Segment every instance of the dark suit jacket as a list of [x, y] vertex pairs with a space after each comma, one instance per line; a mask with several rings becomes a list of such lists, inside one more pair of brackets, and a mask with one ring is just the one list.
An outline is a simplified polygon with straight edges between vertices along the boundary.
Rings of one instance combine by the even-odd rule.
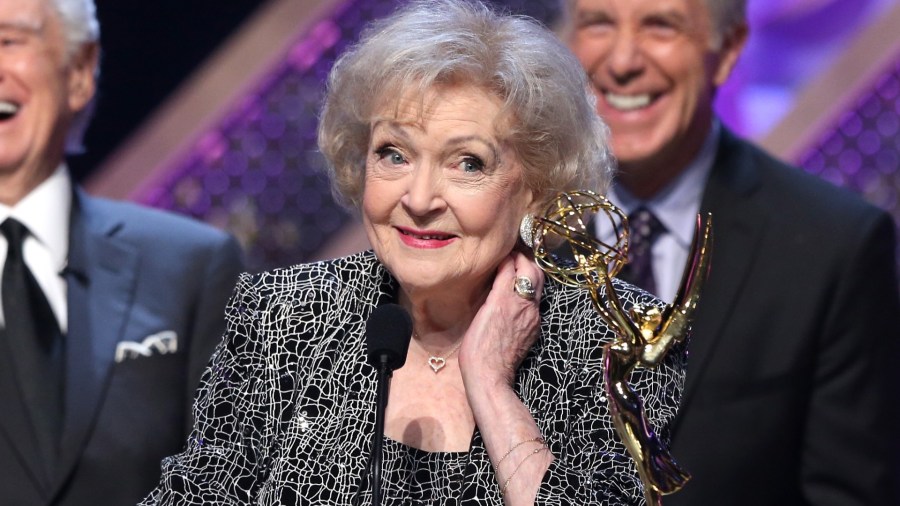
[[[8, 357], [0, 357], [0, 397], [3, 403], [0, 424], [0, 504], [14, 506], [49, 505], [134, 505], [158, 482], [161, 459], [181, 449], [191, 425], [190, 406], [200, 376], [224, 327], [223, 308], [242, 266], [238, 244], [225, 233], [181, 217], [129, 204], [89, 197], [77, 191], [73, 205], [67, 275], [69, 327], [66, 342], [65, 414], [60, 457], [50, 475], [44, 470], [31, 443], [31, 431], [22, 415], [22, 402], [9, 369]], [[127, 341], [142, 342], [147, 336], [169, 330], [177, 334], [177, 351], [116, 360], [117, 344]]]
[[713, 214], [715, 239], [711, 273], [700, 303], [692, 337], [685, 395], [673, 435], [673, 454], [695, 476], [683, 490], [665, 499], [665, 505], [900, 505], [891, 488], [900, 478], [893, 461], [899, 427], [894, 406], [899, 403], [897, 376], [887, 376], [899, 367], [896, 344], [900, 339], [898, 290], [893, 223], [889, 216], [856, 196], [776, 160], [726, 131], [723, 135], [701, 208]]

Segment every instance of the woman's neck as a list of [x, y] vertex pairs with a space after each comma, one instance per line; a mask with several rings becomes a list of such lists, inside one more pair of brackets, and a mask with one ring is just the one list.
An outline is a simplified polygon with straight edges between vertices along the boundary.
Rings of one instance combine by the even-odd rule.
[[464, 290], [457, 287], [446, 287], [439, 290], [425, 291], [408, 291], [401, 289], [399, 303], [408, 310], [412, 319], [415, 336], [426, 348], [443, 349], [456, 344], [460, 341], [468, 328], [470, 323], [488, 295], [488, 288]]

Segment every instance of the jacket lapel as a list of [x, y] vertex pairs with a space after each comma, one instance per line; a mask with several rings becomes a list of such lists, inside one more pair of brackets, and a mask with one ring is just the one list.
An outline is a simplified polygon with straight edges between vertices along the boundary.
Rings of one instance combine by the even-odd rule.
[[690, 353], [685, 388], [681, 403], [681, 410], [690, 403], [700, 383], [725, 327], [733, 311], [740, 310], [736, 305], [738, 296], [755, 261], [766, 261], [756, 257], [757, 245], [765, 228], [765, 216], [754, 197], [759, 184], [759, 175], [753, 163], [751, 147], [723, 128], [716, 159], [701, 204], [701, 210], [712, 214], [714, 236], [710, 275], [702, 293], [689, 347]]
[[132, 305], [139, 252], [116, 237], [116, 233], [125, 225], [122, 221], [97, 209], [99, 203], [77, 190], [73, 205], [67, 273], [68, 286], [69, 326], [67, 341], [66, 386], [65, 399], [66, 415], [56, 485], [61, 486], [72, 471], [86, 445], [103, 399], [113, 365], [116, 346], [122, 335]]

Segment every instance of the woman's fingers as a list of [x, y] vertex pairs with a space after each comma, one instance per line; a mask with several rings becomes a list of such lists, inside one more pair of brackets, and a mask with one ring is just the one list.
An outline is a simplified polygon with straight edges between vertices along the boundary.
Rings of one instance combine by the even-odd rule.
[[[536, 302], [540, 300], [544, 281], [544, 273], [536, 264], [531, 257], [517, 251], [513, 251], [510, 256], [513, 264], [516, 279], [514, 282], [514, 290], [520, 297], [533, 300]], [[522, 285], [529, 284], [533, 292], [533, 297], [526, 297], [527, 291], [524, 286], [520, 288], [519, 278], [528, 279], [527, 283], [522, 281]]]
[[[480, 369], [478, 376], [501, 377], [511, 382], [515, 371], [536, 339], [540, 323], [539, 302], [543, 286], [544, 275], [531, 259], [521, 253], [514, 252], [501, 261], [490, 293], [473, 320], [464, 342], [461, 359], [461, 368], [473, 367]], [[527, 279], [530, 291], [518, 284], [523, 283], [520, 278]]]

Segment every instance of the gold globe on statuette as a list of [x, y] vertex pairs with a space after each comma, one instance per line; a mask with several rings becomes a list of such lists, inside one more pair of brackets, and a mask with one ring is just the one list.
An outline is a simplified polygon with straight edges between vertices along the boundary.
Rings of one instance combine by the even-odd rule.
[[[648, 422], [640, 395], [629, 386], [630, 373], [637, 367], [652, 368], [658, 365], [672, 346], [686, 338], [709, 270], [712, 242], [712, 218], [709, 214], [704, 221], [698, 214], [695, 237], [674, 303], [662, 308], [637, 304], [626, 311], [611, 280], [627, 262], [629, 235], [628, 222], [625, 214], [604, 197], [589, 191], [562, 192], [549, 204], [542, 215], [523, 220], [521, 232], [523, 239], [533, 250], [536, 262], [547, 275], [566, 285], [587, 289], [592, 297], [593, 305], [607, 324], [615, 331], [616, 339], [604, 347], [604, 384], [615, 429], [637, 466], [648, 506], [660, 506], [662, 496], [679, 491], [690, 478], [689, 474], [680, 468]], [[591, 228], [592, 220], [607, 220], [612, 239], [608, 242], [595, 238]]]

